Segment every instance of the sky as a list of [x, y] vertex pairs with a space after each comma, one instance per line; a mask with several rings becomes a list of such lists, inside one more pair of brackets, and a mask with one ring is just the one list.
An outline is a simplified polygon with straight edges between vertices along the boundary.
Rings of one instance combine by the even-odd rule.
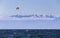
[[[0, 16], [9, 16], [18, 14], [22, 15], [30, 15], [34, 14], [41, 15], [41, 14], [46, 15], [57, 15], [58, 16], [59, 15], [60, 17], [60, 0], [0, 0]], [[16, 10], [16, 7], [20, 7], [19, 11]], [[18, 13], [18, 12], [19, 12], [20, 13]]]

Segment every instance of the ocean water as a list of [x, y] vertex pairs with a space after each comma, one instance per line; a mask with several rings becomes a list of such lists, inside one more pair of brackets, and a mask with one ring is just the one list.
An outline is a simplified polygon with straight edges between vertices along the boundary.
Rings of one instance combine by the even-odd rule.
[[19, 29], [21, 30], [13, 29], [8, 30], [10, 29], [6, 30], [0, 30], [0, 38], [60, 38], [60, 30], [51, 30], [53, 29], [47, 30], [45, 29], [41, 30], [43, 29], [37, 30], [31, 30]]
[[0, 29], [60, 29], [60, 20], [0, 20]]

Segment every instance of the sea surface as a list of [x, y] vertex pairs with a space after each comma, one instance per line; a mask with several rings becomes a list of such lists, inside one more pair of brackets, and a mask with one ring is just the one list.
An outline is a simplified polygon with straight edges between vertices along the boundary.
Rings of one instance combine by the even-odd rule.
[[60, 38], [60, 30], [52, 29], [42, 29], [44, 30], [40, 29], [39, 30], [37, 29], [38, 30], [34, 29], [36, 30], [29, 29], [3, 29], [5, 30], [0, 30], [0, 38]]

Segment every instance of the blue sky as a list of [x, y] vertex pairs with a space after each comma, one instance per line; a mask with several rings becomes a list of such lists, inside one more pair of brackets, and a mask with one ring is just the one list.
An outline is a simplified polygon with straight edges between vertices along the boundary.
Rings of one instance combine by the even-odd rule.
[[17, 14], [16, 7], [19, 6], [20, 8], [19, 14], [21, 15], [25, 15], [36, 14], [40, 15], [43, 14], [51, 15], [49, 14], [56, 15], [60, 15], [60, 0], [0, 0], [0, 16], [9, 16]]

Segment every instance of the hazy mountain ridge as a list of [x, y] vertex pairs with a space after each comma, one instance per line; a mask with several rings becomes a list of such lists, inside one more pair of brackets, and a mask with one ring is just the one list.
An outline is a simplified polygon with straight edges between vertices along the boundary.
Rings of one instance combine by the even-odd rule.
[[56, 16], [50, 15], [13, 15], [10, 17], [17, 17], [21, 18], [26, 17], [39, 17], [37, 18], [45, 17], [50, 18], [54, 18]]
[[60, 19], [60, 16], [56, 16], [50, 15], [13, 15], [9, 17], [21, 18], [27, 18], [32, 19], [30, 18], [35, 19], [43, 19], [47, 20], [48, 19], [52, 19], [56, 20]]
[[[15, 16], [14, 17], [11, 17], [11, 16], [10, 17], [1, 17], [1, 19], [0, 19], [0, 29], [59, 29], [60, 28], [60, 17], [52, 17], [55, 18], [55, 20], [48, 20], [48, 19], [47, 20], [46, 19], [44, 20], [45, 17], [32, 17], [32, 18], [30, 16], [25, 18], [24, 18], [25, 16], [23, 18], [20, 18]], [[39, 18], [43, 18], [43, 20]], [[49, 18], [50, 19], [50, 18]]]
[[6, 17], [0, 16], [0, 20], [60, 20], [60, 16], [56, 17], [58, 16], [48, 15], [11, 15], [13, 16], [8, 16]]

